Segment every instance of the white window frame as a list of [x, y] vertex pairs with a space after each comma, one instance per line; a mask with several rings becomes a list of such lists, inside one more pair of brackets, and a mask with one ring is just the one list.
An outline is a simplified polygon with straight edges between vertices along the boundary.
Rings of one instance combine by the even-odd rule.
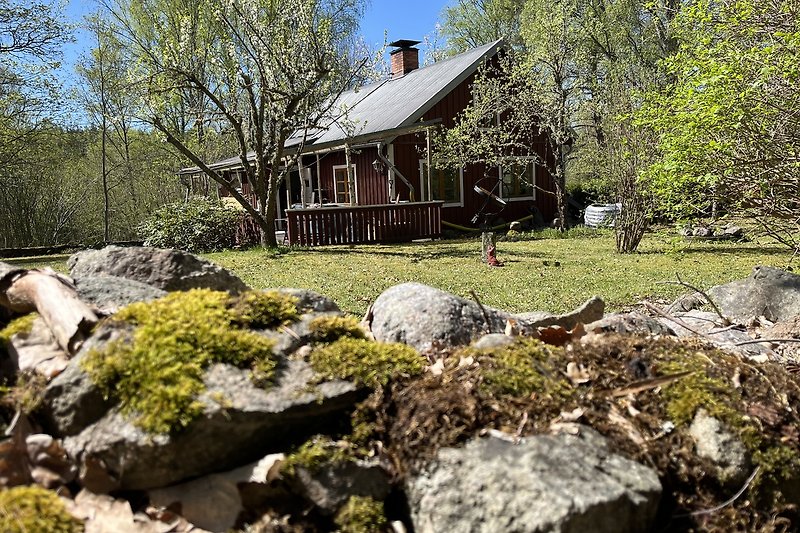
[[[332, 165], [333, 172], [332, 176], [334, 185], [334, 195], [335, 203], [340, 203], [338, 200], [338, 183], [336, 179], [336, 170], [342, 169], [346, 169], [348, 165], [344, 164], [342, 165]], [[358, 182], [355, 163], [350, 165], [353, 172], [353, 180], [355, 189], [354, 194], [354, 201], [351, 201], [352, 204], [358, 205]]]
[[[423, 191], [427, 191], [427, 197], [426, 201], [434, 201], [431, 197], [431, 187], [427, 186], [428, 174], [425, 168], [427, 164], [427, 159], [419, 159], [419, 174]], [[464, 207], [464, 168], [459, 166], [459, 178], [460, 182], [459, 193], [459, 202], [444, 202], [443, 207]]]
[[519, 201], [536, 201], [536, 193], [537, 189], [536, 185], [537, 181], [537, 169], [536, 158], [531, 156], [521, 156], [519, 157], [510, 157], [506, 160], [517, 162], [524, 160], [531, 166], [532, 172], [532, 194], [529, 196], [525, 196], [505, 197], [503, 194], [503, 167], [502, 162], [498, 167], [500, 186], [500, 197], [505, 200], [510, 202]]

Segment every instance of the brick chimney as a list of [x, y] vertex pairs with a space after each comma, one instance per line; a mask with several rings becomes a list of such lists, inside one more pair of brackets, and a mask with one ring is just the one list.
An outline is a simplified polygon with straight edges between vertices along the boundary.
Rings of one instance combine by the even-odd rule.
[[398, 77], [404, 75], [413, 70], [419, 68], [419, 50], [413, 46], [420, 44], [420, 41], [406, 40], [399, 40], [388, 44], [397, 48], [390, 52], [391, 62], [391, 71], [392, 77]]

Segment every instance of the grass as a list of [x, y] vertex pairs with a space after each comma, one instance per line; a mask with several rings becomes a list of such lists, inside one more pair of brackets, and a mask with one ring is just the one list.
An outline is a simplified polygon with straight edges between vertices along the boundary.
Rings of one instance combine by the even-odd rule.
[[[483, 304], [515, 312], [534, 311], [563, 312], [574, 308], [593, 295], [603, 296], [610, 310], [620, 310], [645, 298], [671, 299], [684, 292], [683, 288], [658, 283], [674, 280], [677, 271], [686, 282], [705, 288], [747, 276], [756, 264], [786, 267], [792, 255], [779, 245], [759, 243], [688, 242], [661, 232], [648, 233], [637, 254], [623, 255], [615, 253], [613, 233], [609, 232], [582, 233], [570, 238], [555, 238], [547, 233], [537, 240], [498, 243], [498, 258], [506, 263], [504, 268], [490, 268], [480, 263], [480, 243], [478, 239], [393, 245], [347, 246], [282, 249], [278, 252], [256, 249], [206, 254], [208, 258], [232, 270], [254, 288], [287, 287], [307, 288], [333, 298], [345, 312], [361, 315], [382, 291], [396, 284], [409, 281], [425, 283], [467, 298], [473, 289]], [[22, 267], [49, 266], [59, 269], [59, 264], [45, 257], [14, 263]]]
[[503, 268], [490, 268], [480, 263], [480, 243], [477, 239], [386, 246], [328, 247], [313, 249], [292, 249], [279, 253], [256, 250], [210, 254], [208, 258], [230, 268], [254, 288], [287, 286], [311, 289], [333, 298], [344, 311], [360, 315], [377, 296], [390, 286], [409, 281], [425, 283], [467, 298], [473, 289], [484, 304], [515, 312], [538, 310], [562, 312], [575, 308], [593, 295], [602, 296], [611, 310], [619, 310], [646, 297], [671, 299], [684, 292], [683, 288], [658, 283], [673, 280], [677, 271], [685, 281], [701, 287], [708, 287], [747, 276], [756, 264], [786, 267], [791, 255], [781, 246], [753, 243], [689, 243], [658, 233], [647, 234], [639, 254], [623, 255], [615, 253], [613, 234], [604, 232], [595, 237], [563, 238], [498, 243], [498, 258], [506, 263]]

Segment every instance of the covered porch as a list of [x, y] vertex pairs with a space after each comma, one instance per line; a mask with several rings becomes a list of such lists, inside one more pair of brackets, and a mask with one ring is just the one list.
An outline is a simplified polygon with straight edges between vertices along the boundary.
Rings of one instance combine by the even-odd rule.
[[441, 210], [443, 201], [412, 202], [359, 206], [328, 206], [316, 208], [292, 209], [287, 210], [287, 236], [289, 245], [311, 246], [405, 242], [421, 239], [441, 238]]

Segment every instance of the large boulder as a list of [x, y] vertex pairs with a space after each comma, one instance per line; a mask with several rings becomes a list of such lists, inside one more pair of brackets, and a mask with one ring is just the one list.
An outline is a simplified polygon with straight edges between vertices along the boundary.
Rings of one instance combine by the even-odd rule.
[[[747, 278], [714, 287], [706, 292], [725, 316], [735, 321], [746, 322], [751, 318], [763, 316], [773, 322], [785, 320], [800, 314], [800, 276], [778, 268], [762, 266], [756, 266]], [[705, 305], [705, 300], [699, 293], [680, 298], [671, 307], [672, 312], [688, 311]]]
[[648, 531], [655, 517], [661, 492], [661, 487], [656, 471], [610, 452], [603, 437], [587, 428], [578, 436], [565, 434], [534, 436], [515, 443], [493, 437], [473, 439], [462, 448], [442, 448], [425, 471], [407, 483], [407, 491], [415, 532], [420, 533], [447, 531], [580, 532], [611, 533]]
[[211, 262], [189, 253], [180, 250], [145, 247], [130, 247], [108, 246], [100, 250], [87, 250], [77, 253], [70, 257], [67, 263], [72, 277], [77, 279], [80, 286], [80, 279], [93, 276], [115, 276], [140, 282], [167, 291], [175, 291], [202, 288], [238, 293], [248, 288], [243, 281], [229, 271]]
[[557, 325], [571, 329], [579, 322], [584, 323], [597, 320], [602, 317], [604, 302], [595, 296], [574, 312], [554, 316], [543, 313], [513, 314], [491, 308], [426, 285], [417, 283], [405, 283], [388, 288], [375, 301], [372, 308], [371, 331], [378, 341], [405, 343], [421, 351], [437, 347], [450, 347], [467, 345], [488, 333], [504, 333], [508, 320], [514, 322], [518, 331], [531, 331], [538, 327]]
[[139, 281], [116, 276], [87, 276], [76, 279], [76, 288], [79, 296], [83, 301], [94, 305], [106, 313], [110, 314], [131, 303], [154, 300], [168, 294], [163, 290]]
[[90, 472], [100, 465], [107, 475], [103, 477], [102, 488], [106, 490], [121, 489], [140, 490], [166, 486], [187, 479], [235, 467], [271, 452], [280, 451], [290, 444], [300, 442], [336, 421], [336, 415], [352, 407], [363, 396], [353, 383], [338, 380], [316, 383], [316, 375], [307, 363], [301, 360], [285, 360], [274, 384], [266, 389], [253, 385], [247, 371], [223, 364], [215, 364], [206, 371], [205, 381], [206, 391], [198, 398], [204, 407], [203, 416], [184, 429], [170, 434], [150, 434], [136, 426], [115, 408], [78, 434], [64, 439], [65, 449], [80, 463], [82, 472]]

